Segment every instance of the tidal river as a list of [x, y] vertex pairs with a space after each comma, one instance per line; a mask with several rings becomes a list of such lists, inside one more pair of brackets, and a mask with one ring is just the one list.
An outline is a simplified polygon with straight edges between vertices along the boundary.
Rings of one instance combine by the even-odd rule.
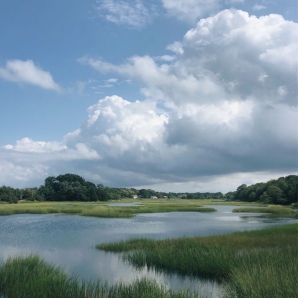
[[118, 254], [106, 253], [95, 249], [95, 245], [100, 243], [140, 237], [144, 237], [153, 239], [172, 238], [187, 236], [203, 236], [255, 229], [295, 222], [298, 220], [280, 218], [276, 219], [261, 218], [259, 214], [245, 213], [232, 213], [232, 209], [237, 206], [212, 206], [218, 211], [211, 213], [181, 212], [142, 214], [130, 219], [99, 218], [85, 217], [74, 215], [51, 214], [47, 215], [13, 215], [0, 217], [0, 261], [5, 260], [10, 256], [37, 253], [50, 262], [63, 267], [66, 272], [76, 275], [88, 280], [98, 278], [111, 284], [119, 281], [130, 282], [136, 278], [149, 277], [173, 289], [189, 288], [194, 289], [200, 288], [203, 293], [210, 297], [217, 297], [221, 287], [216, 282], [196, 279], [181, 278], [176, 275], [165, 274], [146, 269], [138, 270], [127, 264], [122, 262]]

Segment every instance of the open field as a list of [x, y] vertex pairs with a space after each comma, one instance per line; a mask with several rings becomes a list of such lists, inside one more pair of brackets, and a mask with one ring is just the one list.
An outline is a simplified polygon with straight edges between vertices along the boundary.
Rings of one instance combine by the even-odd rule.
[[[97, 202], [39, 202], [27, 203], [27, 202], [15, 204], [0, 204], [0, 215], [25, 214], [45, 214], [54, 213], [75, 214], [84, 216], [103, 217], [118, 218], [116, 217], [127, 218], [133, 217], [135, 214], [146, 213], [171, 212], [176, 211], [199, 212], [211, 212], [216, 210], [213, 208], [207, 208], [203, 207], [200, 201], [174, 200], [123, 200], [119, 201]], [[115, 203], [133, 203], [131, 202], [138, 204], [133, 206], [109, 206], [106, 204]]]
[[96, 247], [107, 251], [124, 252], [123, 258], [135, 266], [140, 268], [144, 266], [158, 270], [178, 273], [182, 275], [202, 276], [219, 279], [226, 284], [226, 297], [262, 297], [267, 298], [298, 297], [298, 224], [277, 227], [247, 232], [239, 232], [227, 235], [185, 238], [162, 240], [135, 239], [113, 243], [102, 244]]

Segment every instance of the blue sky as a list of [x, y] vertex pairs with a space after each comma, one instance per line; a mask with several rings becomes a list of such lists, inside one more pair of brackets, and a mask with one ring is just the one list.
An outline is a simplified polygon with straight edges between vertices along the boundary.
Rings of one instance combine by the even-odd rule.
[[145, 187], [169, 191], [229, 191], [244, 183], [248, 184], [297, 173], [297, 57], [297, 1], [199, 0], [134, 0], [72, 1], [2, 0], [0, 6], [0, 184], [20, 187], [41, 185], [47, 176], [68, 173], [76, 173], [96, 183], [119, 187]]

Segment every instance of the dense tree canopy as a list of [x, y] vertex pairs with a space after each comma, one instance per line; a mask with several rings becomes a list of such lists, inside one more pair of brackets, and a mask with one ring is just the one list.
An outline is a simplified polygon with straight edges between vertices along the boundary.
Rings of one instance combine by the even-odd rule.
[[237, 188], [237, 191], [227, 193], [226, 198], [230, 200], [236, 200], [250, 202], [259, 202], [269, 204], [276, 204], [287, 205], [292, 204], [298, 202], [298, 175], [290, 175], [285, 177], [281, 177], [276, 180], [271, 180], [266, 183], [260, 183], [254, 184], [250, 186], [243, 184]]
[[38, 193], [47, 201], [104, 201], [110, 199], [110, 198], [104, 188], [100, 184], [98, 188], [94, 183], [87, 181], [78, 175], [72, 174], [66, 174], [64, 175], [60, 175], [56, 177], [51, 176], [45, 179], [45, 184], [38, 189]]

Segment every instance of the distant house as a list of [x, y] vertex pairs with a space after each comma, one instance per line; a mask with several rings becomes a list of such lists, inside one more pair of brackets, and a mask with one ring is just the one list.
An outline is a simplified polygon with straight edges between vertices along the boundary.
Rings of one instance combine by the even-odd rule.
[[132, 195], [133, 200], [134, 199], [137, 199], [138, 197], [138, 195]]
[[157, 196], [152, 196], [149, 198], [153, 199], [157, 199]]
[[163, 198], [167, 199], [169, 197], [167, 196], [163, 196]]

